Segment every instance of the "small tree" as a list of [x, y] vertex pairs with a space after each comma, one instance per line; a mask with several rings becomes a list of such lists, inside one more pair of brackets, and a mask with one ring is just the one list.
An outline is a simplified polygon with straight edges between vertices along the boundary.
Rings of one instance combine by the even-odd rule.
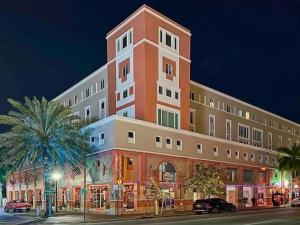
[[145, 195], [147, 199], [150, 199], [154, 201], [155, 210], [155, 214], [158, 215], [159, 209], [158, 204], [158, 200], [162, 198], [161, 193], [160, 187], [159, 186], [156, 182], [154, 178], [151, 175], [150, 177], [150, 181], [147, 185], [146, 188]]
[[201, 165], [197, 169], [196, 173], [193, 177], [189, 177], [185, 179], [185, 181], [184, 185], [186, 190], [186, 194], [190, 196], [191, 196], [194, 191], [200, 193], [202, 198], [208, 198], [212, 195], [215, 195], [222, 196], [224, 193], [223, 187], [225, 182], [225, 178], [224, 175], [221, 170], [211, 166], [206, 167]]

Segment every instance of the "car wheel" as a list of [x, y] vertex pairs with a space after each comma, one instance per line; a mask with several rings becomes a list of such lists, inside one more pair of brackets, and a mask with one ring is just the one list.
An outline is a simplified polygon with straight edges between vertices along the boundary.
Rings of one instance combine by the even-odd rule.
[[215, 214], [219, 212], [220, 211], [216, 208], [213, 208], [211, 211], [211, 213]]
[[294, 208], [296, 206], [293, 204], [290, 205]]
[[236, 208], [231, 208], [230, 207], [229, 212], [234, 213], [236, 212]]
[[9, 209], [5, 207], [4, 210], [5, 212], [9, 212]]

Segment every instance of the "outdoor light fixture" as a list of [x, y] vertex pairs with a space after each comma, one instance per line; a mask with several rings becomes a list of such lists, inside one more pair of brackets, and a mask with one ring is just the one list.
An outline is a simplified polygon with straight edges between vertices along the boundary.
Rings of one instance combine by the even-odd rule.
[[58, 172], [54, 172], [52, 176], [53, 179], [57, 181], [58, 180], [61, 178], [61, 174]]
[[61, 174], [60, 173], [56, 171], [56, 172], [53, 173], [52, 177], [55, 181], [55, 193], [56, 199], [55, 203], [56, 209], [56, 213], [58, 213], [58, 186], [57, 181], [61, 178]]

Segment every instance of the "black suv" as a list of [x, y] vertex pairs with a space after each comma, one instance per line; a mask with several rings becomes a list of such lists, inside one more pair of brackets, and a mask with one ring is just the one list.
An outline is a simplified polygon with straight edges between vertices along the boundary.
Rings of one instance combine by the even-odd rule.
[[209, 213], [217, 213], [223, 211], [235, 212], [236, 211], [236, 207], [234, 204], [226, 202], [225, 200], [218, 198], [211, 198], [209, 199], [200, 199], [196, 200], [193, 204], [193, 211], [196, 213], [208, 212]]

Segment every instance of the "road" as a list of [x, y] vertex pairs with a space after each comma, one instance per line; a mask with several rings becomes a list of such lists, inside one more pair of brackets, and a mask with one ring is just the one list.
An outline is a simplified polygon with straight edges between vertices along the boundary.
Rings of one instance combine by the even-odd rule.
[[[143, 219], [134, 219], [118, 221], [104, 221], [106, 222], [99, 221], [91, 223], [86, 222], [82, 223], [82, 217], [70, 216], [53, 217], [43, 223], [44, 225], [51, 224], [59, 224], [64, 225], [71, 224], [86, 224], [93, 225], [91, 224], [106, 225], [176, 225], [245, 225], [300, 225], [300, 208], [292, 208], [269, 209], [263, 210], [229, 213], [194, 215], [186, 215], [174, 217], [149, 218]], [[9, 214], [0, 211], [0, 225], [4, 224], [15, 225], [28, 224], [42, 224], [37, 221], [34, 221], [34, 217], [11, 213]]]
[[196, 215], [176, 217], [158, 218], [145, 219], [135, 220], [107, 222], [100, 222], [96, 224], [103, 225], [141, 225], [139, 224], [148, 225], [146, 224], [153, 225], [209, 225], [300, 225], [300, 208], [295, 209], [291, 208], [281, 208], [279, 209], [270, 209], [257, 211], [239, 212], [233, 214], [229, 213], [225, 213], [216, 215]]

